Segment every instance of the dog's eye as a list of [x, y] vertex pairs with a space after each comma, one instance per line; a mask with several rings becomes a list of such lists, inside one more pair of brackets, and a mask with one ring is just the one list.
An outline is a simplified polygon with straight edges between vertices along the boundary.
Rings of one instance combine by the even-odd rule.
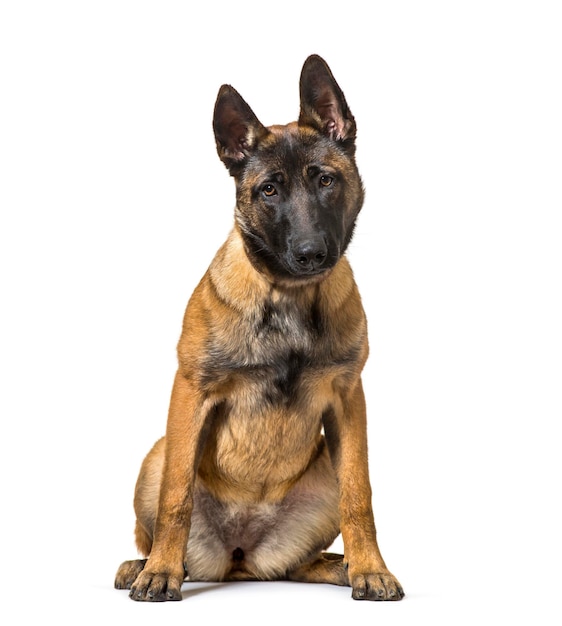
[[334, 178], [328, 175], [322, 175], [319, 180], [320, 180], [320, 185], [324, 187], [328, 187], [332, 185]]
[[262, 188], [262, 192], [265, 196], [270, 197], [274, 196], [278, 193], [274, 185], [270, 184], [265, 184]]

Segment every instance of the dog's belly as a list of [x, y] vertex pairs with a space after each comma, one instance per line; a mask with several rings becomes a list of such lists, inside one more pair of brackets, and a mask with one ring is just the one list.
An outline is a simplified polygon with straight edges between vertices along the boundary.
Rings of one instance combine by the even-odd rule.
[[297, 392], [292, 402], [273, 404], [265, 400], [263, 396], [254, 397], [254, 401], [249, 403], [247, 393], [242, 397], [233, 396], [218, 417], [205, 448], [199, 471], [200, 476], [210, 492], [223, 501], [250, 502], [276, 502], [283, 499], [294, 483], [305, 471], [318, 454], [323, 442], [321, 434], [322, 424], [322, 412], [316, 407], [302, 401]]
[[219, 498], [198, 480], [195, 490], [193, 514], [187, 551], [187, 567], [190, 580], [274, 579], [282, 577], [286, 571], [302, 561], [303, 556], [329, 547], [339, 532], [338, 489], [337, 482], [326, 447], [321, 441], [318, 449], [307, 468], [286, 492], [283, 498], [276, 501], [269, 501], [255, 497], [253, 501], [241, 498], [247, 492], [233, 491], [229, 499]]

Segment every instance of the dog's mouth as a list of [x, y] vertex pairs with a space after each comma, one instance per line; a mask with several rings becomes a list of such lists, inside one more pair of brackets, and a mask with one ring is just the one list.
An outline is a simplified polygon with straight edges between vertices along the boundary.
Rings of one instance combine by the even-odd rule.
[[316, 283], [325, 279], [330, 273], [339, 260], [340, 256], [332, 254], [320, 261], [306, 262], [302, 260], [296, 260], [293, 255], [285, 253], [276, 255], [277, 262], [275, 269], [270, 265], [269, 267], [271, 272], [277, 280], [287, 285], [291, 285], [295, 286]]
[[284, 266], [289, 274], [296, 278], [319, 277], [330, 271], [338, 260], [330, 261], [325, 260], [320, 263], [305, 263], [297, 261], [293, 259], [287, 259], [282, 257], [281, 262]]

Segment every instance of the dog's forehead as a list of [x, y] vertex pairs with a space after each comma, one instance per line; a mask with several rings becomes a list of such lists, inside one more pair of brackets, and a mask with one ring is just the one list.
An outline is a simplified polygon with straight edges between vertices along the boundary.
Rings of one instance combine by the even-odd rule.
[[337, 163], [341, 155], [334, 142], [317, 131], [307, 126], [299, 125], [296, 121], [285, 125], [275, 125], [267, 127], [269, 132], [262, 140], [254, 159], [250, 161], [250, 169], [266, 170], [270, 169], [289, 170], [294, 168], [299, 169], [312, 163], [322, 164], [328, 162], [337, 167]]
[[283, 143], [292, 145], [296, 148], [305, 148], [318, 143], [322, 143], [322, 136], [316, 131], [310, 127], [302, 125], [296, 122], [291, 122], [284, 125], [274, 125], [267, 127], [270, 132], [269, 139], [272, 143]]

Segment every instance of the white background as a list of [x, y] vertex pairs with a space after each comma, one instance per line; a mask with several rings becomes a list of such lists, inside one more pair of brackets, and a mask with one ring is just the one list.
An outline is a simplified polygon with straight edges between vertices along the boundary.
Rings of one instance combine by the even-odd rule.
[[[58, 623], [268, 623], [275, 618], [293, 623], [418, 624], [561, 624], [560, 419], [562, 415], [562, 184], [562, 23], [555, 1], [250, 2], [27, 2], [23, 0], [0, 4], [0, 346], [2, 623], [29, 624], [52, 618]], [[233, 183], [215, 153], [210, 117], [220, 84], [233, 83], [265, 124], [291, 121], [298, 114], [298, 76], [309, 53], [320, 53], [329, 63], [359, 124], [358, 160], [368, 193], [350, 254], [369, 319], [372, 354], [364, 377], [369, 409], [370, 464], [381, 550], [408, 593], [402, 604], [354, 603], [347, 588], [280, 583], [185, 585], [184, 602], [154, 606], [134, 603], [111, 586], [119, 562], [134, 557], [132, 493], [141, 459], [164, 430], [181, 320], [187, 299], [230, 228], [234, 202]]]

